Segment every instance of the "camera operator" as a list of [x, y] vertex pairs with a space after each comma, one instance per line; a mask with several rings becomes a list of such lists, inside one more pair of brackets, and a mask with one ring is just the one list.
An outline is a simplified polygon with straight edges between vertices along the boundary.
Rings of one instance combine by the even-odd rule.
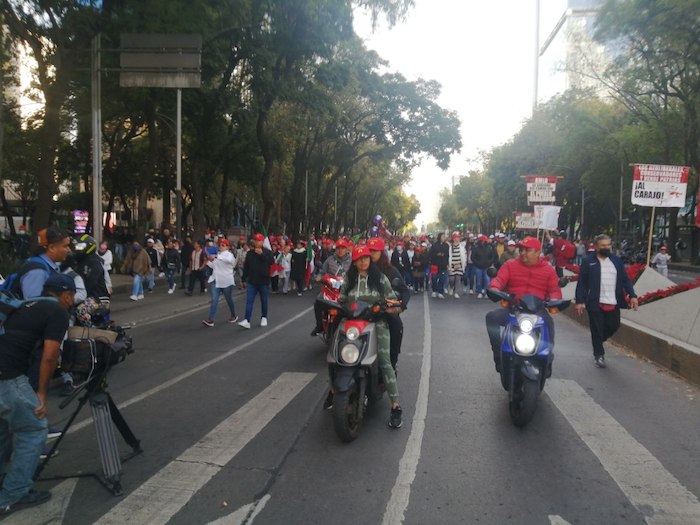
[[[12, 313], [5, 323], [5, 334], [0, 335], [0, 471], [13, 446], [12, 456], [0, 490], [0, 519], [18, 510], [43, 503], [50, 498], [50, 492], [32, 490], [33, 476], [47, 437], [46, 401], [48, 386], [56, 368], [61, 344], [67, 330], [69, 321], [68, 310], [72, 306], [76, 289], [73, 279], [66, 275], [54, 273], [44, 282], [42, 295], [57, 299], [29, 301]], [[41, 355], [38, 386], [36, 393], [30, 384], [28, 374], [32, 364], [32, 357]]]

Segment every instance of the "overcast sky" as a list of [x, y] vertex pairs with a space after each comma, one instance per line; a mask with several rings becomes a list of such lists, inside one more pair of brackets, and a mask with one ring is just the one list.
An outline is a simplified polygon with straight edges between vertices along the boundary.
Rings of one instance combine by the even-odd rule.
[[[453, 157], [449, 170], [443, 172], [430, 161], [413, 171], [413, 180], [406, 192], [418, 195], [423, 210], [416, 221], [417, 228], [437, 219], [440, 189], [451, 185], [452, 177], [456, 180], [471, 168], [481, 166], [474, 162], [480, 150], [488, 150], [505, 142], [519, 130], [524, 120], [530, 116], [532, 105], [535, 44], [535, 0], [417, 0], [405, 21], [390, 29], [384, 23], [372, 34], [369, 18], [361, 13], [356, 13], [356, 32], [364, 39], [368, 47], [390, 62], [390, 69], [400, 72], [410, 79], [420, 77], [436, 80], [442, 84], [442, 93], [439, 102], [443, 107], [456, 110], [461, 120], [462, 153]], [[559, 0], [542, 0], [541, 34], [549, 34], [551, 16], [560, 16], [566, 6]]]

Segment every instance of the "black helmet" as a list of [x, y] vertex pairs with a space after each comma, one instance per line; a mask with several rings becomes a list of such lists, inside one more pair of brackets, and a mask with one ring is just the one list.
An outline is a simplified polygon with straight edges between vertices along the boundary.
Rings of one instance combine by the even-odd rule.
[[89, 235], [85, 234], [72, 238], [71, 249], [78, 257], [86, 255], [95, 252], [97, 248], [97, 244], [95, 239]]

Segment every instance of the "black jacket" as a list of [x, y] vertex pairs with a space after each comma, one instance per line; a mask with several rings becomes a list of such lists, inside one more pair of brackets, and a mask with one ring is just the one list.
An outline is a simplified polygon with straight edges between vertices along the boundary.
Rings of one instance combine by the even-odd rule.
[[98, 300], [103, 297], [109, 297], [109, 295], [105, 281], [104, 268], [102, 260], [97, 254], [91, 253], [80, 259], [73, 268], [82, 278], [84, 282], [87, 296]]
[[272, 252], [268, 249], [262, 247], [262, 253], [258, 254], [252, 249], [248, 251], [245, 260], [243, 270], [242, 280], [253, 285], [268, 285], [270, 281], [270, 267], [273, 262]]
[[492, 245], [485, 243], [477, 242], [473, 247], [471, 252], [472, 262], [477, 269], [485, 269], [495, 264], [497, 260], [496, 253]]

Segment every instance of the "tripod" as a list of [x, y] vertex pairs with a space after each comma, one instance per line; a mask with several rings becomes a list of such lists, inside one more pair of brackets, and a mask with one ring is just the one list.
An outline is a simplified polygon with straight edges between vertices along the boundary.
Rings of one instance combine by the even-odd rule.
[[[34, 476], [34, 480], [59, 480], [80, 477], [94, 477], [108, 490], [115, 496], [119, 496], [123, 493], [121, 485], [122, 463], [131, 459], [142, 452], [140, 441], [136, 438], [107, 390], [106, 376], [110, 366], [105, 366], [101, 372], [89, 379], [58, 406], [63, 409], [69, 404], [82, 392], [83, 394], [76, 408], [70, 417], [61, 435], [54, 443], [47, 456], [38, 467]], [[45, 478], [39, 477], [81, 410], [88, 401], [91, 408], [102, 468], [102, 476], [96, 473], [83, 473]], [[132, 447], [132, 452], [124, 458], [120, 457], [114, 430], [114, 426], [118, 429], [126, 443]]]

